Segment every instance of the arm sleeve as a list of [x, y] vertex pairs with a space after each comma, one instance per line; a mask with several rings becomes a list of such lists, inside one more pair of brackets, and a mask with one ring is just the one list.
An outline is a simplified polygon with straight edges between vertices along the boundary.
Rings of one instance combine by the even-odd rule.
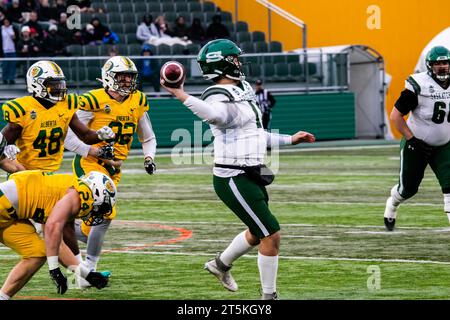
[[406, 90], [403, 90], [400, 96], [396, 102], [395, 103], [395, 108], [404, 115], [408, 114], [409, 112], [414, 110], [418, 105], [418, 98], [416, 94], [412, 91], [408, 89], [404, 89]]
[[292, 136], [290, 135], [285, 135], [273, 133], [266, 131], [264, 132], [266, 133], [267, 145], [270, 147], [286, 145], [291, 145], [292, 143]]
[[153, 159], [155, 158], [156, 150], [156, 146], [157, 144], [156, 139], [151, 123], [150, 119], [147, 113], [144, 114], [140, 119], [138, 123], [138, 129], [137, 127], [139, 141], [141, 142], [143, 151], [144, 157], [150, 157]]
[[221, 125], [227, 124], [231, 120], [227, 111], [227, 105], [222, 102], [214, 102], [208, 99], [206, 100], [212, 102], [207, 102], [192, 96], [189, 96], [189, 98], [185, 100], [184, 105], [188, 107], [194, 114], [203, 120], [210, 124]]
[[[66, 149], [84, 157], [87, 157], [89, 151], [91, 146], [86, 144], [79, 139], [73, 131], [69, 127], [67, 135], [64, 142]], [[81, 122], [87, 125], [94, 116], [91, 112], [80, 110], [78, 110], [76, 114]]]

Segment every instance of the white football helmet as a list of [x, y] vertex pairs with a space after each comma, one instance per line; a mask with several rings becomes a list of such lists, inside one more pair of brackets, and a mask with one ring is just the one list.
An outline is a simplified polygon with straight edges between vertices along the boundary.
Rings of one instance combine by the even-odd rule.
[[114, 183], [111, 178], [104, 174], [100, 172], [96, 171], [92, 171], [86, 176], [84, 176], [80, 179], [88, 185], [92, 192], [93, 198], [94, 200], [93, 207], [90, 213], [85, 216], [80, 218], [89, 226], [97, 225], [103, 222], [104, 218], [110, 215], [115, 204], [117, 191]]
[[66, 97], [67, 91], [65, 77], [63, 71], [55, 62], [42, 60], [35, 63], [28, 69], [26, 79], [28, 92], [33, 94], [33, 96], [45, 99], [55, 103], [59, 101], [63, 101]]
[[[102, 82], [105, 89], [114, 91], [118, 93], [122, 96], [126, 96], [135, 91], [137, 86], [138, 71], [133, 61], [127, 57], [123, 56], [114, 56], [107, 60], [102, 69]], [[120, 78], [121, 75], [127, 75], [131, 76], [131, 82], [129, 83], [125, 80]]]

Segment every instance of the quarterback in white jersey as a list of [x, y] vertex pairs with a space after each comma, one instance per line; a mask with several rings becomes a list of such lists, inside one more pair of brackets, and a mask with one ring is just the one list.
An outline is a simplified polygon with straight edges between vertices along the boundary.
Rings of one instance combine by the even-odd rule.
[[[444, 198], [444, 210], [447, 214], [450, 222], [450, 88], [450, 52], [446, 47], [438, 46], [430, 50], [426, 58], [426, 63], [428, 71], [411, 75], [405, 82], [405, 88], [392, 111], [390, 118], [403, 137], [401, 142], [400, 161], [401, 161], [399, 182], [391, 190], [391, 196], [387, 199], [384, 217], [385, 226], [390, 232], [394, 229], [398, 208], [401, 203], [415, 195], [423, 178], [425, 169], [429, 164], [440, 184]], [[403, 117], [410, 112], [410, 116], [406, 122]]]
[[242, 72], [239, 57], [242, 53], [241, 49], [232, 41], [224, 39], [217, 39], [207, 43], [199, 52], [197, 59], [205, 79], [214, 81], [215, 85], [207, 88], [199, 99], [187, 94], [183, 88], [170, 88], [161, 83], [165, 89], [171, 93], [200, 118], [210, 124], [214, 137], [214, 172], [213, 182], [215, 191], [221, 200], [244, 222], [248, 228], [236, 236], [226, 249], [214, 259], [205, 263], [205, 269], [215, 276], [227, 290], [236, 291], [238, 287], [230, 272], [233, 262], [259, 244], [258, 265], [262, 289], [262, 299], [277, 299], [276, 284], [280, 238], [280, 225], [270, 210], [268, 204], [269, 199], [265, 186], [272, 182], [273, 176], [263, 164], [267, 147], [275, 145], [297, 144], [303, 142], [313, 142], [316, 138], [308, 132], [300, 131], [293, 135], [279, 135], [265, 131], [262, 125], [261, 114], [256, 101], [255, 93]]

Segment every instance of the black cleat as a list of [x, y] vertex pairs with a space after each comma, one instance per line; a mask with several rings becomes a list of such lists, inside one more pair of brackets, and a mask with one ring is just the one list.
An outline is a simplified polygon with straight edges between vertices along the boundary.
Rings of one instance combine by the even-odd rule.
[[384, 222], [385, 226], [388, 231], [393, 231], [394, 229], [396, 219], [394, 218], [388, 218], [384, 217]]

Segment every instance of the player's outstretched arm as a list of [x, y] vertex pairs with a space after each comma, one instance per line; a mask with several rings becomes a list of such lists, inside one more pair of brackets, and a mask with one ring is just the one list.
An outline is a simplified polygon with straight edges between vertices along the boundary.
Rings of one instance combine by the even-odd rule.
[[114, 140], [115, 135], [111, 128], [106, 126], [96, 131], [89, 129], [84, 123], [79, 120], [77, 115], [75, 113], [71, 120], [69, 125], [78, 138], [88, 145], [95, 144], [101, 141], [110, 141]]

